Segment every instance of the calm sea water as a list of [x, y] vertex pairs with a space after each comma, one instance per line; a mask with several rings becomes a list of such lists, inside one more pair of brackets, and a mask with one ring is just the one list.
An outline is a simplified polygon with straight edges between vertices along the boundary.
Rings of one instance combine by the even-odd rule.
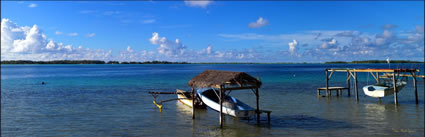
[[[359, 102], [356, 102], [353, 89], [351, 98], [344, 92], [343, 96], [321, 97], [316, 97], [316, 88], [325, 86], [324, 68], [388, 68], [387, 64], [326, 65], [320, 64], [233, 64], [204, 65], [198, 64], [164, 65], [103, 65], [1, 65], [1, 136], [186, 136], [334, 136], [424, 136], [424, 80], [419, 77], [418, 82], [419, 105], [415, 104], [412, 80], [410, 78], [407, 86], [399, 93], [399, 105], [395, 107], [392, 95], [381, 100], [365, 96], [360, 88]], [[191, 119], [191, 109], [176, 101], [164, 103], [164, 108], [161, 113], [152, 103], [153, 98], [147, 91], [175, 91], [176, 88], [188, 90], [187, 82], [193, 77], [205, 70], [210, 69], [246, 72], [255, 77], [260, 77], [263, 84], [260, 90], [260, 103], [262, 109], [272, 110], [270, 124], [264, 121], [258, 126], [255, 120], [241, 120], [227, 116], [225, 122], [224, 129], [218, 129], [218, 113], [211, 109], [201, 110], [196, 110], [196, 120]], [[230, 94], [250, 105], [255, 107], [255, 97], [251, 91], [234, 91]], [[331, 86], [345, 86], [346, 73], [335, 73], [330, 82]], [[366, 73], [359, 73], [359, 87], [374, 83], [374, 78]], [[161, 95], [159, 99], [163, 100], [175, 98], [175, 95]], [[424, 64], [415, 65], [421, 69], [421, 74], [424, 74]], [[404, 64], [404, 68], [412, 68], [415, 64]], [[398, 67], [394, 63], [392, 68]], [[266, 120], [266, 115], [261, 118]]]

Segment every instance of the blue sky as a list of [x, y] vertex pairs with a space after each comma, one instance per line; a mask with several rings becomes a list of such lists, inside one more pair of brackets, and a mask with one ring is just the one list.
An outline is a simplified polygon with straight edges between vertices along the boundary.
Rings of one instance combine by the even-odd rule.
[[324, 2], [268, 1], [263, 2], [257, 1], [244, 2], [236, 1], [140, 1], [114, 2], [108, 1], [86, 2], [56, 1], [49, 2], [43, 1], [2, 1], [1, 9], [2, 27], [1, 60], [23, 59], [28, 60], [85, 59], [129, 61], [145, 61], [156, 60], [202, 62], [307, 62], [344, 61], [374, 59], [399, 59], [424, 60], [424, 1], [397, 2], [391, 1], [363, 1], [341, 2], [332, 1]]

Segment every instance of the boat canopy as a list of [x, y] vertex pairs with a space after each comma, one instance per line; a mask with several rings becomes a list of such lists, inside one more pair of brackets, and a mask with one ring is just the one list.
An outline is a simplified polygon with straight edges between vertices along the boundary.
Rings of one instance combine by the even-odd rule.
[[209, 87], [216, 88], [220, 88], [220, 86], [225, 86], [226, 89], [245, 89], [260, 88], [262, 83], [261, 82], [261, 81], [255, 78], [244, 72], [221, 71], [213, 70], [206, 70], [193, 78], [188, 82], [188, 86], [194, 87], [197, 88], [205, 88]]

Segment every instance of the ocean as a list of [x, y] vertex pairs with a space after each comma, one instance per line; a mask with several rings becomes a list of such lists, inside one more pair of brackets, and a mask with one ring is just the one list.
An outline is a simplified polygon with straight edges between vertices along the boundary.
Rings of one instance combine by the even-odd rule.
[[[257, 136], [419, 136], [424, 137], [424, 82], [423, 78], [418, 78], [418, 92], [419, 104], [415, 103], [413, 81], [410, 77], [408, 83], [398, 95], [398, 105], [394, 105], [394, 97], [391, 95], [380, 100], [366, 96], [363, 92], [362, 87], [375, 82], [374, 78], [366, 73], [358, 73], [359, 89], [359, 101], [357, 102], [352, 88], [350, 98], [345, 91], [342, 96], [318, 97], [316, 89], [325, 86], [325, 68], [389, 68], [388, 64], [129, 64], [71, 65], [60, 64], [56, 65], [1, 65], [1, 136], [185, 136], [238, 136], [242, 137]], [[153, 98], [147, 91], [167, 91], [172, 92], [177, 89], [190, 90], [186, 83], [192, 78], [205, 70], [243, 71], [259, 79], [264, 83], [260, 89], [260, 108], [273, 111], [271, 115], [271, 122], [267, 124], [266, 115], [262, 115], [261, 124], [257, 124], [255, 119], [243, 120], [226, 116], [223, 130], [219, 128], [219, 113], [209, 108], [196, 110], [196, 118], [192, 120], [191, 109], [177, 101], [166, 102], [161, 113], [152, 102]], [[232, 91], [230, 95], [250, 105], [255, 107], [255, 96], [249, 89], [239, 91]], [[346, 86], [346, 73], [334, 73], [330, 82], [330, 86]], [[424, 64], [391, 64], [390, 68], [411, 68], [415, 67], [421, 70], [420, 74], [424, 75]], [[160, 95], [159, 100], [174, 99], [177, 95]]]

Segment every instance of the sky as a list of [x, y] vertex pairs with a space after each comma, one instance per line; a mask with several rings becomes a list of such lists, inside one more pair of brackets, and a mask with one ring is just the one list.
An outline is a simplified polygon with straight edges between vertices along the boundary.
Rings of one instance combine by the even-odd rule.
[[409, 60], [424, 61], [424, 1], [418, 1], [315, 1], [164, 1], [96, 1], [92, 2], [76, 1], [1, 1], [1, 60], [65, 60], [146, 61], [158, 60], [166, 61], [207, 62], [316, 62], [366, 60], [384, 60], [388, 58], [392, 60]]

